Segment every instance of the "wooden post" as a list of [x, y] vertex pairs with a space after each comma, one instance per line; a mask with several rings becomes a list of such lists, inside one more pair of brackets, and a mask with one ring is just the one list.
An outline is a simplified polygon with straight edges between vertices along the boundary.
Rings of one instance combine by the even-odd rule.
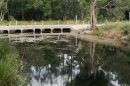
[[36, 25], [36, 21], [35, 20], [34, 25]]
[[129, 13], [129, 22], [130, 20], [130, 11]]
[[18, 23], [17, 22], [16, 20], [16, 27]]
[[9, 26], [11, 26], [11, 20], [9, 23]]
[[68, 21], [67, 19], [67, 23], [68, 25]]
[[83, 20], [83, 24], [84, 26], [84, 22]]
[[44, 23], [42, 20], [42, 25], [43, 27]]
[[76, 25], [77, 23], [77, 14], [76, 16]]
[[58, 19], [58, 26], [60, 24]]

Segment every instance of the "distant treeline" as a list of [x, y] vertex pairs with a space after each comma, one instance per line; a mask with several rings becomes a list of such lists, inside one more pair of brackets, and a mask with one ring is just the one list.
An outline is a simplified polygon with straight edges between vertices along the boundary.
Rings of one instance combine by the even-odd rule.
[[[3, 19], [10, 20], [38, 20], [36, 21], [43, 20], [72, 20], [76, 18], [83, 20], [88, 20], [90, 17], [90, 9], [89, 0], [0, 0], [0, 20], [2, 21]], [[130, 1], [128, 0], [98, 0], [97, 7], [97, 19], [100, 20], [107, 20], [105, 19], [112, 20], [128, 20], [129, 18], [130, 5]]]

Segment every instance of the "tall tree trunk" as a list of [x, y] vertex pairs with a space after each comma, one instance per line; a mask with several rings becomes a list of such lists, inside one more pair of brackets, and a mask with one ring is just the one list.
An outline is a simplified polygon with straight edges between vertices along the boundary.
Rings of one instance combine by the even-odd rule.
[[83, 21], [84, 18], [84, 13], [83, 8], [82, 4], [83, 6], [83, 1], [81, 0], [80, 3], [82, 7], [81, 12], [81, 18]]
[[3, 21], [4, 17], [4, 13], [2, 12], [0, 12], [0, 21]]
[[83, 8], [81, 11], [81, 18], [83, 21], [84, 17]]
[[0, 0], [0, 8], [1, 6], [4, 1], [5, 0]]
[[96, 10], [97, 0], [90, 0], [90, 13], [91, 17], [90, 22], [91, 20], [90, 24], [91, 22], [91, 30], [95, 31], [96, 29], [97, 20], [96, 17]]

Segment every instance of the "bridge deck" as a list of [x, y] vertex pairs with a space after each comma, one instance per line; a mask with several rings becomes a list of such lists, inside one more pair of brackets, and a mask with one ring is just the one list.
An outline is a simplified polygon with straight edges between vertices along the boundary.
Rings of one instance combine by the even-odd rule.
[[21, 30], [25, 29], [29, 29], [42, 28], [58, 28], [56, 27], [61, 28], [68, 28], [69, 27], [73, 29], [74, 30], [85, 29], [89, 29], [89, 26], [91, 25], [85, 24], [83, 25], [22, 25], [14, 26], [16, 25], [10, 26], [0, 26], [0, 30], [14, 30], [21, 29]]

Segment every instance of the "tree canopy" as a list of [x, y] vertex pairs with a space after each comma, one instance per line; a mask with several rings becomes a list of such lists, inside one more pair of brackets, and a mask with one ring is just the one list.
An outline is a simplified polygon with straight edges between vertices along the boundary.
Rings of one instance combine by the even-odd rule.
[[[13, 19], [20, 20], [51, 20], [49, 19], [56, 20], [71, 20], [75, 19], [75, 15], [76, 17], [77, 15], [78, 19], [85, 20], [89, 19], [91, 17], [90, 14], [90, 1], [93, 1], [91, 0], [1, 0], [0, 3], [0, 11], [1, 15], [0, 16], [0, 20], [6, 19], [9, 20]], [[130, 4], [129, 0], [95, 0], [97, 1], [96, 10], [96, 16], [98, 20], [103, 20], [107, 19], [112, 20], [124, 20], [129, 19]], [[5, 15], [5, 19], [4, 17]]]

